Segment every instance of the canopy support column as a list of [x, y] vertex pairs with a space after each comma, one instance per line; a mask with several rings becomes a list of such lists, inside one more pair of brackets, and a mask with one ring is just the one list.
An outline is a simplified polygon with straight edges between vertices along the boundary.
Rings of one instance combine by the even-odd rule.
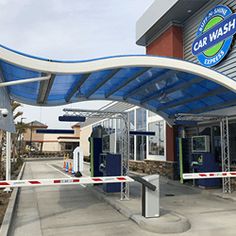
[[[129, 147], [130, 143], [129, 132], [130, 125], [129, 121], [129, 117], [127, 113], [123, 113], [122, 115], [121, 113], [121, 117], [124, 122], [121, 138], [122, 148], [122, 162], [121, 171], [122, 169], [121, 175], [128, 176], [129, 174], [129, 154], [130, 156]], [[121, 200], [129, 200], [129, 183], [121, 183]]]
[[[221, 149], [222, 167], [222, 172], [230, 172], [230, 159], [229, 134], [229, 130], [228, 117], [223, 117], [225, 118], [221, 119], [220, 125], [221, 131]], [[231, 181], [230, 177], [226, 177], [228, 178], [222, 178], [222, 181], [223, 193], [231, 193]]]
[[[121, 126], [120, 132], [121, 134], [119, 139], [121, 142], [121, 171], [121, 175], [128, 176], [129, 172], [129, 155], [130, 157], [129, 148], [129, 132], [130, 126], [128, 113], [126, 112], [107, 111], [101, 110], [84, 110], [80, 109], [64, 108], [63, 111], [67, 113], [64, 115], [78, 116], [82, 116], [88, 118], [92, 118], [113, 119], [119, 119], [122, 121]], [[128, 183], [121, 183], [121, 200], [128, 200], [129, 198], [129, 187]]]
[[[6, 179], [7, 181], [11, 180], [11, 134], [10, 132], [6, 132]], [[12, 190], [8, 187], [7, 186], [4, 190], [4, 191], [9, 192]]]

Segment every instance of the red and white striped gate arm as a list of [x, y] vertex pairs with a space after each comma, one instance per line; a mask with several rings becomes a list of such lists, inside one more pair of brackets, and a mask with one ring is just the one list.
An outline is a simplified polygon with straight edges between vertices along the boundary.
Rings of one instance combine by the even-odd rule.
[[233, 171], [229, 172], [215, 172], [193, 173], [187, 173], [183, 174], [183, 179], [187, 180], [190, 179], [199, 179], [216, 178], [221, 178], [232, 177], [236, 177], [236, 171]]
[[131, 182], [135, 181], [133, 179], [127, 176], [110, 176], [108, 177], [89, 177], [71, 178], [67, 178], [47, 179], [41, 179], [21, 180], [1, 181], [0, 182], [0, 188], [11, 187], [9, 188], [20, 187], [29, 187], [44, 186], [48, 186], [69, 185], [76, 185], [81, 184], [86, 185], [86, 184], [107, 183], [116, 183]]

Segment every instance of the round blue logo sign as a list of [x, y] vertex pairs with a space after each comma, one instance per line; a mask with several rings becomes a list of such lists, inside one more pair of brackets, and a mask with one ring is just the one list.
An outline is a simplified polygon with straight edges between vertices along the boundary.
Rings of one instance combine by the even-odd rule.
[[233, 37], [236, 32], [236, 14], [233, 14], [230, 8], [226, 6], [220, 5], [209, 11], [200, 24], [197, 32], [196, 37], [192, 45], [192, 53], [197, 57], [199, 61], [202, 65], [207, 67], [211, 67], [216, 65], [223, 60], [223, 59], [227, 54], [230, 49], [233, 39]]

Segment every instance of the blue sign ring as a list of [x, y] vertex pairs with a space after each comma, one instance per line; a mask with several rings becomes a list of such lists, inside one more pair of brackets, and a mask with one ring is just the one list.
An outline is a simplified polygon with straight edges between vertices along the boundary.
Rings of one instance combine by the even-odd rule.
[[[232, 42], [234, 34], [236, 34], [236, 14], [233, 14], [230, 8], [226, 6], [219, 5], [208, 12], [200, 24], [196, 36], [197, 36], [192, 45], [192, 52], [198, 59], [201, 64], [207, 67], [211, 67], [216, 65], [224, 59], [231, 47]], [[221, 17], [223, 20], [216, 24], [212, 27], [205, 32], [206, 25], [212, 20], [216, 17]], [[213, 56], [207, 56], [206, 51], [210, 49], [219, 43], [223, 43], [221, 47], [217, 50]]]

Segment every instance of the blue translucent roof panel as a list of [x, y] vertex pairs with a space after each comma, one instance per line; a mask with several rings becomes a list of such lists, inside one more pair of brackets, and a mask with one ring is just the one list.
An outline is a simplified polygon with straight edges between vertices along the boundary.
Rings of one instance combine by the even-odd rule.
[[50, 93], [48, 97], [47, 102], [49, 105], [52, 101], [52, 104], [55, 104], [55, 102], [62, 103], [60, 102], [65, 101], [66, 92], [67, 93], [68, 93], [75, 83], [81, 79], [82, 75], [75, 75], [70, 74], [66, 75], [56, 75]]
[[6, 82], [13, 81], [30, 79], [48, 75], [48, 80], [34, 82], [8, 86], [9, 95], [14, 99], [27, 104], [45, 106], [59, 105], [88, 100], [105, 99], [126, 102], [152, 110], [167, 119], [178, 113], [193, 113], [206, 112], [222, 108], [222, 104], [226, 102], [226, 106], [232, 106], [236, 105], [236, 82], [227, 77], [207, 68], [184, 61], [175, 59], [140, 55], [110, 57], [106, 58], [84, 61], [63, 61], [43, 59], [27, 55], [10, 50], [4, 47], [0, 48], [0, 65], [3, 77], [2, 80]]
[[[108, 78], [108, 77], [112, 72], [114, 70], [105, 70], [103, 71], [95, 72], [91, 74], [81, 87], [81, 91], [80, 89], [81, 94], [86, 95], [88, 93], [101, 83]], [[103, 86], [101, 86], [100, 89], [103, 94]]]

